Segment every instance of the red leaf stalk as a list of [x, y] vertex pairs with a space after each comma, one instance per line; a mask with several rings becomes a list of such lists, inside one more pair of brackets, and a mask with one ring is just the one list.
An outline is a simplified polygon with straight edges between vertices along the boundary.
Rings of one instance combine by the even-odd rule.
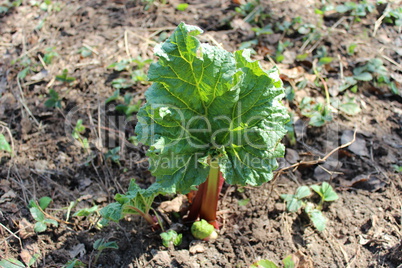
[[216, 215], [219, 197], [222, 187], [224, 180], [221, 172], [219, 168], [218, 159], [213, 159], [210, 163], [210, 169], [208, 177], [206, 181], [200, 185], [197, 192], [192, 204], [187, 220], [190, 222], [194, 222], [197, 218], [204, 219], [214, 226], [217, 229], [219, 229], [219, 224], [216, 219]]

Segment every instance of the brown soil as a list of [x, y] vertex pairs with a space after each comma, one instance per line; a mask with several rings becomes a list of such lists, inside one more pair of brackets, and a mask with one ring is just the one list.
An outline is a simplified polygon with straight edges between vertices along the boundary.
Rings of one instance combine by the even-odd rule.
[[[179, 2], [175, 0], [165, 4], [156, 1], [145, 11], [145, 1], [114, 0], [110, 1], [79, 1], [52, 1], [53, 9], [46, 11], [26, 1], [0, 15], [0, 129], [14, 149], [14, 156], [0, 151], [0, 258], [27, 261], [37, 252], [40, 256], [33, 267], [63, 267], [69, 260], [78, 259], [88, 267], [246, 267], [260, 259], [269, 259], [279, 264], [289, 253], [300, 259], [299, 267], [399, 267], [402, 263], [402, 178], [393, 165], [402, 166], [402, 97], [390, 92], [389, 87], [370, 82], [360, 82], [357, 93], [336, 91], [343, 76], [350, 76], [354, 68], [373, 58], [381, 58], [397, 88], [401, 89], [401, 51], [402, 47], [401, 28], [380, 20], [386, 5], [377, 5], [373, 11], [358, 21], [351, 15], [329, 12], [322, 19], [313, 9], [322, 7], [320, 1], [261, 1], [260, 21], [265, 25], [292, 21], [297, 16], [316, 27], [319, 37], [308, 40], [291, 27], [285, 32], [276, 29], [274, 34], [259, 36], [254, 58], [260, 60], [263, 66], [270, 66], [279, 42], [292, 41], [293, 45], [286, 49], [285, 58], [279, 66], [286, 85], [295, 87], [295, 100], [286, 102], [294, 113], [295, 145], [286, 138], [287, 156], [280, 161], [282, 167], [301, 161], [321, 158], [344, 142], [356, 129], [357, 135], [354, 145], [338, 151], [324, 164], [299, 167], [297, 171], [284, 173], [273, 182], [257, 187], [224, 186], [219, 204], [221, 227], [218, 239], [213, 242], [195, 241], [187, 227], [171, 214], [161, 215], [169, 222], [183, 233], [183, 242], [179, 247], [167, 249], [162, 246], [158, 230], [153, 232], [141, 218], [134, 216], [100, 229], [96, 227], [99, 216], [80, 217], [72, 216], [77, 210], [97, 205], [101, 208], [112, 202], [114, 195], [125, 191], [132, 177], [144, 188], [155, 180], [147, 170], [144, 146], [130, 144], [127, 139], [134, 135], [135, 117], [125, 117], [114, 109], [119, 101], [105, 102], [115, 90], [112, 86], [113, 79], [127, 76], [127, 71], [119, 72], [106, 67], [120, 60], [131, 58], [154, 59], [153, 46], [165, 39], [180, 21], [200, 26], [206, 31], [201, 37], [203, 41], [218, 44], [233, 52], [243, 43], [257, 38], [252, 30], [259, 22], [244, 22], [244, 16], [235, 11], [237, 1], [190, 1], [186, 11], [179, 11], [175, 8]], [[294, 193], [298, 186], [315, 184], [328, 180], [341, 198], [323, 207], [323, 212], [328, 221], [326, 230], [318, 233], [303, 213], [287, 213], [281, 194]], [[343, 100], [348, 94], [356, 98], [363, 111], [353, 117], [340, 112], [334, 113], [334, 119], [322, 127], [312, 127], [300, 113], [299, 104], [304, 95], [319, 101], [325, 98], [324, 86], [327, 86], [332, 98]], [[34, 220], [29, 210], [29, 202], [48, 195], [53, 201], [45, 211], [47, 216], [58, 221], [58, 228], [50, 225], [44, 233], [33, 232]], [[335, 58], [333, 62], [324, 66], [320, 72], [325, 84], [312, 72], [314, 57], [322, 47], [327, 50], [327, 55]], [[70, 136], [78, 119], [82, 119], [87, 131], [80, 134], [90, 142], [86, 150]], [[120, 96], [131, 92], [135, 101], [143, 100], [148, 82], [137, 82], [120, 92]], [[117, 242], [119, 249], [104, 249], [95, 263], [97, 253], [92, 245], [99, 238]], [[61, 98], [61, 108], [48, 108], [44, 104], [53, 88]], [[104, 156], [106, 152], [120, 145], [119, 164]], [[65, 69], [76, 80], [66, 84], [55, 79]], [[46, 64], [45, 57], [51, 47], [58, 55]], [[349, 56], [346, 48], [353, 43], [357, 44], [356, 52]], [[154, 208], [173, 197], [157, 197]], [[308, 53], [306, 60], [296, 60], [295, 55]], [[26, 67], [30, 67], [26, 77], [17, 78]], [[308, 82], [306, 87], [299, 86], [298, 82], [306, 78]], [[399, 5], [396, 0], [388, 5], [394, 9]], [[69, 214], [68, 208], [73, 202], [78, 202]], [[239, 200], [249, 199], [249, 203], [240, 205]], [[92, 55], [80, 54], [83, 49]]]

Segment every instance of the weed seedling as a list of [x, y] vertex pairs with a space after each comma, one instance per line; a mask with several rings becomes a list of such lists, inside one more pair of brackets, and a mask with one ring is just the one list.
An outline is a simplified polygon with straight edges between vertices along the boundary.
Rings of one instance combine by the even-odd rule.
[[93, 245], [94, 250], [98, 251], [97, 252], [94, 262], [96, 264], [103, 250], [108, 249], [117, 249], [119, 248], [116, 242], [115, 241], [107, 242], [106, 242], [104, 238], [102, 238], [97, 240], [96, 240]]
[[285, 58], [284, 54], [283, 54], [285, 50], [288, 46], [292, 46], [293, 44], [293, 43], [289, 41], [284, 41], [286, 42], [279, 42], [276, 52], [275, 59], [278, 63], [282, 62]]
[[300, 104], [300, 108], [302, 115], [303, 115], [310, 118], [309, 124], [316, 127], [320, 127], [324, 125], [328, 122], [332, 121], [332, 113], [329, 107], [323, 103], [319, 103], [315, 102], [312, 98], [308, 97], [304, 97], [301, 102]]
[[384, 18], [384, 22], [395, 25], [396, 26], [402, 26], [402, 7], [397, 7], [399, 8], [389, 10], [385, 10], [386, 14]]
[[72, 133], [72, 137], [80, 142], [80, 143], [84, 149], [88, 149], [89, 147], [89, 143], [87, 139], [82, 137], [81, 134], [85, 132], [86, 128], [83, 124], [83, 123], [82, 119], [78, 119], [76, 125], [73, 130]]
[[110, 64], [107, 68], [112, 69], [118, 72], [128, 72], [130, 79], [122, 78], [117, 78], [112, 81], [112, 86], [117, 89], [121, 89], [128, 88], [132, 87], [135, 83], [140, 82], [145, 82], [147, 79], [146, 75], [144, 71], [145, 66], [146, 66], [152, 62], [152, 59], [143, 59], [139, 55], [137, 58], [129, 59], [124, 59], [118, 62]]
[[79, 54], [80, 52], [80, 55], [84, 58], [92, 56], [92, 52], [93, 53], [91, 49], [86, 46], [81, 47], [78, 51]]
[[338, 196], [331, 186], [327, 182], [323, 182], [321, 186], [315, 185], [310, 186], [321, 198], [317, 205], [311, 202], [306, 201], [307, 198], [311, 196], [311, 192], [309, 186], [302, 186], [298, 188], [295, 194], [282, 194], [281, 197], [286, 203], [286, 207], [289, 212], [296, 212], [304, 207], [304, 211], [308, 216], [317, 230], [322, 232], [325, 228], [327, 220], [322, 213], [322, 206], [324, 202], [328, 202], [337, 200]]
[[94, 205], [93, 207], [81, 209], [77, 211], [73, 214], [73, 216], [82, 217], [87, 217], [97, 213], [99, 209], [97, 205]]
[[38, 1], [33, 0], [29, 3], [33, 6], [37, 6], [42, 10], [50, 13], [50, 12], [54, 11], [59, 12], [61, 9], [60, 3], [54, 3], [50, 0]]
[[352, 2], [346, 2], [337, 6], [336, 7], [336, 11], [340, 13], [350, 13], [351, 16], [354, 16], [356, 22], [360, 21], [361, 16], [362, 17], [366, 17], [367, 13], [370, 13], [374, 11], [375, 7], [375, 5], [371, 3], [369, 3], [365, 0], [361, 1], [358, 1], [358, 3]]
[[0, 134], [0, 151], [5, 151], [9, 153], [13, 152], [12, 151], [10, 144], [8, 142], [5, 137], [1, 132]]
[[269, 14], [264, 14], [262, 4], [261, 6], [260, 0], [253, 0], [251, 1], [246, 1], [246, 2], [235, 9], [237, 13], [241, 14], [245, 18], [243, 20], [248, 23], [257, 24], [258, 24], [264, 20], [265, 18], [269, 16]]
[[381, 59], [376, 58], [370, 59], [367, 63], [361, 66], [357, 67], [353, 69], [353, 76], [345, 77], [343, 85], [338, 90], [343, 91], [351, 87], [351, 91], [355, 93], [357, 92], [357, 86], [359, 81], [366, 82], [372, 82], [376, 85], [385, 85], [390, 87], [391, 92], [398, 94], [398, 90], [395, 91], [396, 87], [395, 83], [390, 80], [389, 74]]
[[120, 146], [114, 148], [109, 150], [105, 155], [105, 159], [107, 160], [109, 159], [120, 166], [120, 156], [119, 154], [120, 150]]
[[184, 11], [188, 8], [189, 4], [187, 3], [181, 3], [177, 5], [176, 8], [176, 9], [180, 11]]
[[62, 108], [61, 101], [60, 97], [59, 99], [59, 94], [54, 89], [50, 89], [49, 92], [49, 98], [45, 101], [44, 105], [48, 108]]
[[402, 173], [402, 166], [397, 165], [393, 165], [393, 167], [395, 171], [395, 172]]
[[65, 268], [83, 268], [87, 267], [87, 265], [81, 261], [77, 259], [72, 259], [74, 260], [70, 260], [62, 267]]
[[338, 99], [334, 99], [331, 103], [332, 107], [336, 107], [341, 111], [346, 114], [352, 116], [358, 114], [361, 110], [355, 99], [355, 98], [347, 96], [346, 96], [344, 100], [342, 102]]
[[50, 47], [45, 49], [45, 53], [43, 57], [43, 62], [48, 65], [51, 64], [52, 61], [54, 57], [58, 57], [59, 55], [55, 50], [54, 52], [55, 48], [56, 47]]
[[[253, 263], [253, 264], [248, 267], [251, 268], [278, 268], [281, 266], [277, 266], [273, 261], [265, 259], [264, 259]], [[283, 266], [285, 268], [292, 268], [296, 267], [295, 264], [295, 263], [292, 258], [292, 255], [289, 255], [282, 260]]]
[[39, 253], [36, 253], [31, 256], [31, 258], [25, 264], [18, 260], [14, 258], [12, 258], [4, 259], [0, 260], [0, 267], [5, 268], [22, 268], [26, 267], [28, 268], [33, 266], [36, 267], [38, 266], [34, 266], [35, 264], [39, 259], [40, 255]]
[[133, 96], [131, 95], [133, 94], [125, 94], [124, 99], [124, 103], [122, 104], [118, 104], [115, 108], [115, 110], [119, 112], [124, 113], [127, 117], [132, 115], [133, 113], [137, 113], [139, 110], [142, 103], [141, 99], [140, 101], [139, 99], [136, 103], [132, 103]]
[[3, 1], [0, 5], [0, 14], [4, 14], [8, 12], [9, 10], [9, 9], [20, 6], [21, 5], [23, 0], [19, 0], [11, 1], [11, 2], [8, 0], [7, 1]]
[[74, 77], [68, 76], [68, 70], [66, 69], [64, 69], [61, 75], [56, 75], [56, 79], [57, 81], [61, 81], [61, 82], [69, 84], [70, 83], [74, 82], [76, 79]]
[[35, 220], [36, 222], [34, 226], [34, 231], [38, 233], [46, 231], [47, 227], [49, 224], [55, 226], [53, 227], [58, 227], [58, 223], [56, 220], [48, 218], [45, 214], [44, 211], [49, 205], [52, 201], [53, 200], [49, 197], [43, 197], [39, 199], [39, 203], [34, 200], [29, 201], [29, 209], [32, 216]]

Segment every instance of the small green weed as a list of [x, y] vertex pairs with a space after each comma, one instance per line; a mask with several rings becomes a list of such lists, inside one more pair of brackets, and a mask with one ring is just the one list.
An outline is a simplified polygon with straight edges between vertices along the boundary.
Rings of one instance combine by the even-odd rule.
[[15, 7], [17, 7], [21, 5], [23, 0], [10, 1], [6, 0], [6, 1], [0, 4], [0, 14], [4, 14], [8, 12], [11, 9]]
[[181, 3], [177, 5], [176, 8], [176, 9], [180, 11], [184, 11], [188, 8], [189, 4], [187, 3]]
[[293, 44], [293, 43], [289, 41], [281, 42], [281, 40], [278, 44], [276, 52], [275, 57], [276, 62], [280, 63], [281, 62], [285, 59], [285, 57], [283, 53], [287, 47], [292, 46]]
[[353, 43], [349, 45], [347, 49], [348, 56], [349, 55], [353, 55], [354, 54], [357, 47], [357, 44], [355, 43]]
[[[99, 206], [95, 205], [91, 206], [93, 207], [83, 208], [78, 210], [71, 216], [76, 217], [85, 217], [90, 223], [91, 229], [94, 225], [97, 229], [101, 229], [104, 225], [102, 224], [102, 220], [100, 220]], [[81, 200], [81, 198], [77, 199], [77, 200], [70, 202], [70, 205], [63, 209], [67, 209], [66, 217], [66, 221], [68, 221], [70, 217], [71, 212], [78, 204]]]
[[[40, 254], [38, 253], [34, 253], [28, 261], [26, 264], [25, 262], [25, 264], [18, 260], [14, 258], [12, 258], [4, 259], [0, 260], [0, 267], [5, 268], [19, 268], [26, 267], [28, 268], [35, 265], [35, 263], [39, 260]], [[36, 265], [35, 267], [37, 267]]]
[[[123, 98], [123, 103], [120, 103], [116, 105], [115, 110], [124, 114], [127, 116], [131, 116], [133, 113], [137, 113], [143, 101], [139, 100], [135, 103], [133, 103], [133, 95], [129, 93], [126, 93]], [[114, 91], [113, 95], [108, 98], [105, 102], [106, 104], [113, 101], [121, 101], [120, 92], [119, 88], [115, 91]]]
[[61, 99], [59, 98], [59, 94], [54, 89], [50, 89], [49, 92], [49, 98], [45, 101], [44, 105], [48, 108], [62, 108]]
[[44, 63], [48, 65], [51, 64], [51, 63], [53, 59], [54, 58], [59, 56], [59, 54], [55, 51], [56, 47], [50, 47], [45, 49], [45, 53], [43, 57], [43, 59]]
[[141, 0], [141, 2], [145, 4], [144, 11], [148, 11], [152, 6], [158, 6], [160, 4], [164, 5], [166, 4], [166, 0], [159, 0], [161, 1], [155, 0]]
[[333, 99], [331, 102], [332, 107], [336, 107], [341, 111], [346, 114], [352, 116], [357, 114], [361, 112], [361, 109], [356, 100], [354, 97], [345, 96], [344, 100], [342, 101], [338, 99]]
[[50, 12], [54, 11], [59, 12], [61, 9], [61, 4], [58, 2], [54, 2], [50, 0], [39, 1], [31, 0], [30, 3], [33, 6], [37, 6], [42, 10], [50, 13]]
[[106, 242], [104, 238], [102, 238], [97, 240], [96, 240], [93, 245], [94, 250], [98, 251], [97, 252], [94, 262], [96, 264], [103, 250], [108, 249], [117, 249], [119, 248], [116, 242], [115, 241], [107, 242]]
[[[290, 212], [296, 212], [304, 207], [304, 211], [308, 216], [317, 230], [322, 231], [325, 229], [327, 220], [323, 215], [321, 210], [324, 202], [328, 202], [337, 200], [338, 196], [331, 186], [326, 182], [322, 182], [321, 186], [317, 185], [307, 186], [302, 186], [297, 189], [295, 194], [282, 194], [281, 197], [286, 203], [287, 210]], [[315, 204], [304, 200], [312, 195], [310, 188], [320, 196], [320, 200], [318, 204]]]
[[81, 47], [78, 51], [79, 54], [84, 58], [92, 56], [92, 52], [93, 53], [91, 49], [86, 46], [82, 46], [84, 47]]
[[97, 213], [99, 209], [100, 208], [96, 205], [93, 206], [89, 208], [87, 208], [81, 209], [74, 213], [73, 216], [80, 217], [87, 217]]
[[[249, 268], [279, 268], [279, 266], [277, 265], [272, 261], [265, 259], [264, 259], [256, 262], [249, 266]], [[285, 268], [293, 268], [295, 267], [295, 263], [292, 258], [292, 255], [289, 255], [282, 260], [283, 266]]]
[[128, 72], [130, 79], [124, 78], [117, 78], [112, 81], [112, 86], [117, 89], [121, 89], [128, 88], [132, 87], [135, 83], [140, 82], [144, 83], [148, 80], [144, 70], [145, 66], [149, 65], [152, 61], [152, 59], [143, 59], [139, 55], [137, 58], [125, 59], [121, 60], [121, 61], [110, 64], [107, 68], [112, 69], [118, 72]]
[[396, 86], [394, 82], [390, 80], [389, 74], [381, 59], [374, 58], [369, 60], [366, 64], [362, 65], [353, 69], [353, 76], [349, 76], [344, 78], [344, 83], [340, 86], [339, 90], [342, 91], [349, 89], [353, 92], [356, 93], [358, 89], [358, 81], [365, 82], [372, 82], [378, 86], [384, 85], [390, 88], [391, 92], [398, 95], [399, 93]]
[[53, 200], [49, 197], [45, 196], [45, 197], [40, 198], [38, 202], [34, 201], [36, 200], [31, 200], [29, 203], [29, 209], [32, 216], [35, 220], [36, 222], [34, 226], [34, 231], [38, 233], [46, 231], [48, 225], [53, 225], [54, 227], [58, 227], [58, 223], [56, 220], [49, 218], [45, 215], [44, 211], [49, 205], [52, 201]]
[[246, 3], [241, 5], [240, 6], [235, 8], [235, 11], [244, 17], [244, 21], [248, 23], [257, 24], [261, 24], [262, 21], [266, 18], [270, 16], [270, 15], [263, 12], [263, 8], [260, 2], [260, 0], [254, 0], [250, 1], [246, 1]]
[[74, 260], [70, 260], [62, 267], [65, 268], [83, 268], [87, 267], [87, 265], [78, 259], [72, 259]]
[[336, 6], [335, 10], [340, 13], [350, 13], [351, 16], [354, 16], [355, 20], [356, 21], [360, 21], [360, 18], [363, 17], [367, 16], [367, 13], [372, 13], [375, 9], [375, 5], [365, 0], [357, 2], [346, 2], [337, 6]]
[[332, 113], [328, 105], [314, 101], [312, 98], [308, 97], [304, 97], [301, 102], [300, 105], [301, 114], [309, 118], [310, 118], [309, 124], [316, 127], [320, 127], [324, 125], [328, 122], [332, 121], [333, 117], [332, 118]]
[[5, 151], [11, 153], [12, 151], [10, 144], [8, 142], [5, 137], [1, 132], [0, 135], [0, 151]]
[[398, 26], [402, 26], [402, 7], [397, 7], [399, 8], [388, 10], [390, 11], [386, 11], [386, 14], [384, 18], [384, 22]]
[[394, 170], [399, 173], [402, 173], [402, 166], [397, 165], [393, 165]]
[[56, 80], [59, 81], [63, 82], [64, 83], [71, 83], [75, 81], [76, 79], [74, 77], [68, 76], [68, 71], [69, 70], [65, 69], [63, 70], [61, 75], [56, 75]]
[[83, 124], [83, 120], [82, 119], [78, 119], [76, 125], [73, 130], [72, 133], [72, 137], [80, 142], [80, 143], [84, 149], [88, 149], [89, 147], [89, 143], [87, 138], [83, 138], [81, 134], [82, 134], [85, 132], [86, 128]]
[[141, 106], [142, 102], [143, 101], [139, 100], [135, 103], [132, 103], [133, 97], [133, 95], [128, 93], [124, 95], [124, 100], [123, 104], [119, 104], [115, 107], [116, 111], [124, 113], [127, 116], [129, 116], [133, 114], [138, 112]]
[[107, 160], [109, 159], [113, 162], [119, 165], [120, 167], [120, 158], [119, 151], [120, 153], [120, 148], [119, 146], [109, 150], [105, 155], [105, 159]]

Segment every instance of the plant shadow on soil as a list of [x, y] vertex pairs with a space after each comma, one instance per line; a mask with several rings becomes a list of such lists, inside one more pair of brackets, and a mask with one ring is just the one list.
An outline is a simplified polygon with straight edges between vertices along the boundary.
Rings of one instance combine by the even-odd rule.
[[[277, 181], [257, 187], [224, 186], [219, 207], [222, 226], [219, 238], [213, 243], [194, 240], [187, 227], [183, 226], [183, 245], [169, 250], [162, 246], [158, 232], [153, 232], [141, 218], [134, 216], [100, 229], [95, 228], [96, 217], [70, 217], [68, 225], [60, 221], [59, 227], [50, 227], [43, 233], [35, 234], [32, 229], [34, 221], [28, 209], [29, 200], [49, 196], [53, 201], [46, 212], [61, 221], [66, 219], [67, 207], [74, 201], [81, 200], [75, 209], [97, 206], [102, 207], [113, 201], [113, 196], [126, 190], [131, 179], [135, 178], [143, 188], [155, 181], [147, 169], [144, 145], [133, 146], [125, 141], [133, 134], [134, 118], [126, 118], [111, 109], [117, 102], [103, 105], [115, 90], [109, 82], [118, 74], [106, 68], [109, 64], [128, 57], [153, 58], [152, 46], [163, 40], [180, 21], [201, 26], [206, 30], [205, 42], [218, 43], [232, 52], [243, 42], [254, 38], [255, 34], [236, 11], [234, 1], [191, 1], [187, 12], [179, 12], [173, 3], [154, 5], [146, 12], [142, 1], [70, 1], [58, 11], [46, 12], [26, 2], [1, 16], [0, 63], [0, 120], [11, 130], [16, 154], [12, 159], [3, 155], [0, 159], [0, 223], [8, 229], [0, 228], [0, 257], [7, 258], [13, 257], [23, 261], [33, 253], [41, 253], [37, 267], [61, 267], [74, 258], [78, 258], [89, 267], [246, 267], [258, 259], [269, 259], [279, 263], [285, 256], [299, 252], [313, 261], [315, 267], [396, 267], [402, 263], [402, 221], [400, 213], [402, 186], [401, 176], [393, 170], [392, 165], [402, 165], [402, 106], [400, 97], [390, 96], [372, 85], [362, 87], [358, 97], [363, 108], [358, 116], [339, 115], [322, 128], [310, 127], [306, 118], [300, 119], [300, 128], [295, 127], [297, 145], [288, 145], [285, 158], [280, 160], [281, 167], [303, 160], [317, 159], [343, 143], [342, 137], [348, 137], [358, 128], [356, 147], [342, 149], [324, 164], [304, 167], [282, 175]], [[324, 36], [321, 41], [333, 53], [345, 54], [342, 50], [350, 39], [366, 45], [358, 54], [343, 61], [354, 67], [361, 59], [382, 51], [397, 62], [401, 60], [391, 48], [390, 39], [400, 40], [395, 29], [384, 24], [378, 30], [377, 38], [369, 38], [365, 32], [381, 14], [372, 14], [358, 22], [351, 23], [350, 32], [343, 28]], [[295, 192], [298, 186], [315, 184], [329, 180], [341, 198], [325, 207], [324, 214], [328, 219], [327, 229], [320, 234], [303, 215], [287, 213], [280, 194]], [[312, 13], [319, 3], [309, 2], [308, 7], [293, 0], [285, 4], [271, 0], [262, 4], [263, 11], [270, 14], [271, 23], [289, 21], [297, 13], [306, 22], [317, 23]], [[296, 32], [288, 35], [276, 34], [261, 38], [260, 55], [265, 49], [275, 51], [280, 38], [291, 39], [299, 49], [305, 43]], [[81, 136], [88, 138], [91, 146], [89, 152], [70, 137], [72, 129], [67, 120], [73, 125], [82, 118], [87, 130]], [[37, 81], [31, 78], [43, 69], [40, 60], [47, 47], [55, 47], [59, 55], [47, 68], [48, 74]], [[117, 242], [119, 249], [104, 250], [95, 264], [93, 244], [99, 238]], [[62, 109], [46, 108], [43, 104], [51, 87], [62, 96]], [[122, 94], [129, 92], [142, 101], [148, 84], [137, 83], [129, 89], [122, 90]], [[27, 77], [17, 82], [17, 74], [26, 67], [22, 62], [23, 57], [36, 63]], [[76, 80], [70, 84], [60, 83], [52, 79], [66, 68]], [[120, 165], [104, 157], [108, 150], [120, 146]], [[307, 95], [320, 98], [322, 92], [310, 87], [296, 92], [296, 97]], [[77, 51], [84, 46], [93, 48], [92, 57], [83, 57]], [[303, 63], [294, 61], [280, 67], [289, 70]], [[325, 19], [326, 27], [332, 27], [340, 18]], [[154, 208], [171, 197], [157, 197]], [[180, 220], [166, 213], [167, 220], [180, 224]], [[334, 67], [329, 65], [328, 77], [335, 77]], [[238, 200], [250, 200], [246, 205], [239, 204]], [[298, 109], [297, 102], [288, 106]], [[100, 133], [104, 136], [99, 143], [98, 137]], [[261, 58], [268, 66], [269, 60]]]

